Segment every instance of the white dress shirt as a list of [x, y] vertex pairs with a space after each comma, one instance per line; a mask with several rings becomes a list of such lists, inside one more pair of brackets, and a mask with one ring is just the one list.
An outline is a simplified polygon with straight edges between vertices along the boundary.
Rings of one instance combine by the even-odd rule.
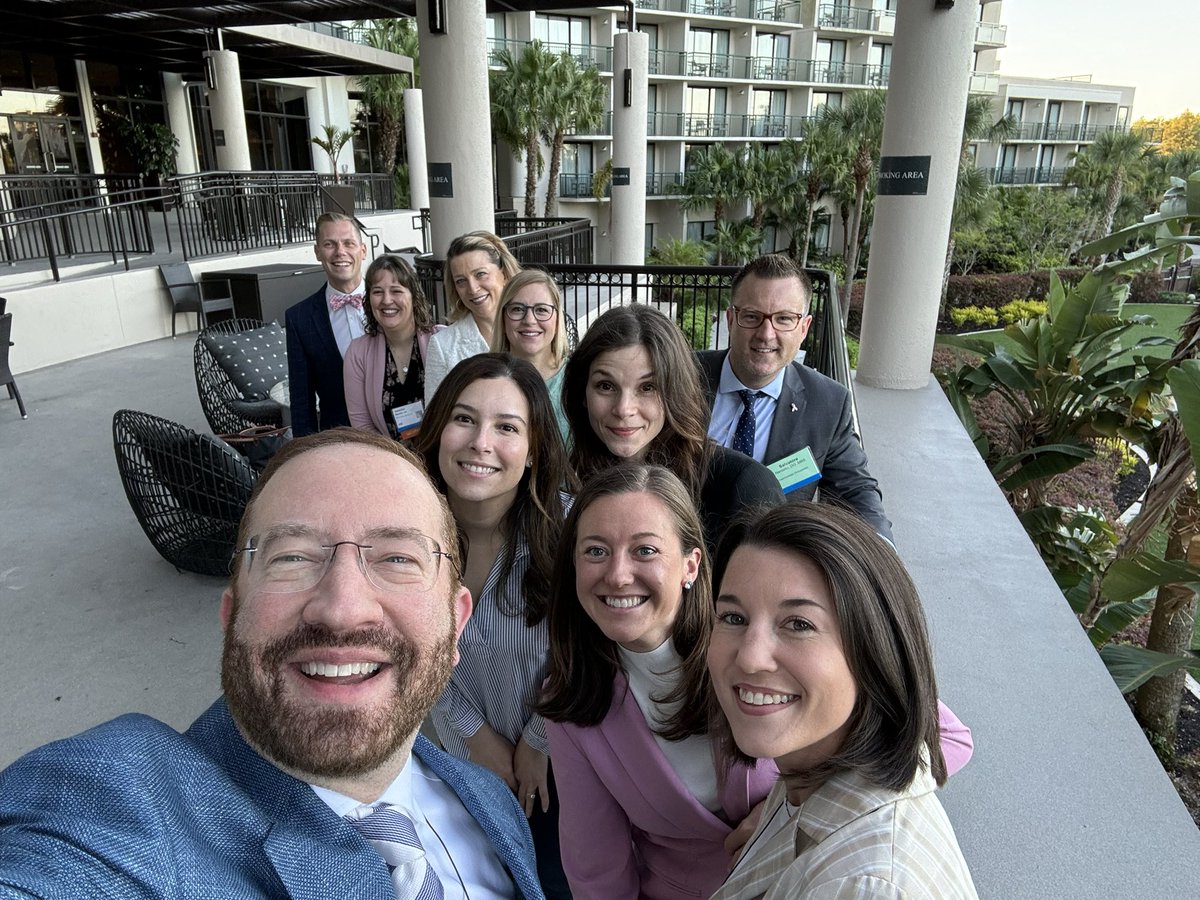
[[[365, 321], [362, 311], [347, 303], [335, 312], [330, 304], [333, 297], [341, 293], [327, 283], [325, 296], [333, 332], [340, 354], [344, 358], [351, 341], [365, 333]], [[365, 288], [365, 280], [347, 294], [362, 293], [364, 306], [367, 301]]]
[[315, 793], [339, 816], [361, 818], [371, 814], [378, 803], [397, 807], [411, 819], [431, 865], [441, 880], [446, 900], [487, 900], [491, 898], [515, 898], [518, 894], [516, 887], [486, 834], [452, 789], [411, 753], [408, 762], [397, 777], [374, 804], [365, 804], [327, 788], [311, 785]]
[[[745, 405], [738, 391], [749, 389], [733, 374], [728, 355], [723, 360], [718, 388], [714, 397], [712, 414], [707, 435], [724, 447], [732, 447], [733, 437]], [[755, 398], [753, 405], [755, 417], [755, 437], [752, 456], [756, 461], [763, 462], [777, 404], [781, 394], [786, 368], [779, 371], [774, 380], [760, 389], [760, 395]]]

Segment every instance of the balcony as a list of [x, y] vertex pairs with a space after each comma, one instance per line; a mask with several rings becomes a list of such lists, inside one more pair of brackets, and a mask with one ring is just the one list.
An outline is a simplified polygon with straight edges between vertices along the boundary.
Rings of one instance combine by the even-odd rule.
[[[560, 175], [559, 186], [559, 199], [583, 199], [594, 198], [592, 187], [593, 173], [571, 173]], [[646, 198], [671, 196], [669, 186], [682, 184], [684, 176], [683, 172], [648, 172], [646, 176]], [[611, 187], [607, 187], [603, 196], [611, 196]]]
[[895, 11], [855, 7], [838, 4], [822, 4], [817, 7], [817, 17], [816, 24], [819, 29], [834, 29], [873, 34], [894, 34], [895, 26]]
[[[612, 72], [612, 46], [589, 44], [573, 44], [550, 42], [541, 42], [544, 49], [556, 55], [566, 52], [573, 57], [582, 68], [593, 68], [603, 72]], [[498, 66], [497, 53], [501, 50], [507, 50], [516, 57], [533, 41], [490, 38], [487, 43], [488, 49], [488, 66]]]
[[1047, 123], [1043, 122], [1021, 122], [1014, 136], [1004, 142], [1066, 142], [1077, 143], [1094, 141], [1104, 132], [1127, 132], [1129, 127], [1116, 125]]
[[612, 132], [612, 111], [605, 111], [601, 116], [600, 124], [592, 128], [577, 128], [570, 133], [576, 136], [611, 136]]
[[1006, 36], [1007, 28], [1004, 24], [985, 22], [978, 22], [976, 30], [975, 43], [981, 45], [1000, 47], [1006, 45]]
[[890, 70], [888, 66], [814, 60], [800, 60], [797, 65], [797, 81], [825, 84], [833, 84], [872, 87], [887, 87]]
[[999, 85], [997, 75], [993, 73], [973, 72], [970, 79], [969, 86], [969, 93], [994, 94], [998, 92]]
[[1014, 167], [1010, 168], [988, 168], [984, 170], [992, 184], [997, 185], [1021, 186], [1036, 185], [1061, 185], [1066, 169], [1061, 167]]
[[816, 116], [776, 115], [739, 115], [723, 113], [701, 113], [697, 114], [662, 112], [653, 112], [648, 115], [648, 134], [652, 136], [691, 138], [764, 138], [780, 140], [786, 138], [800, 138], [816, 120]]

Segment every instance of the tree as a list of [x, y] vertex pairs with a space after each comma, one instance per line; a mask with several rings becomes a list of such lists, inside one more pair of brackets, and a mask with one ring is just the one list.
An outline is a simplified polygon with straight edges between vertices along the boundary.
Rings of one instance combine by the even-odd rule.
[[[1095, 238], [1112, 232], [1114, 219], [1127, 186], [1142, 173], [1147, 152], [1147, 146], [1142, 134], [1136, 131], [1122, 132], [1111, 131], [1101, 133], [1094, 143], [1070, 156], [1074, 163], [1064, 177], [1065, 182], [1099, 193], [1101, 199], [1096, 227], [1091, 237]], [[1080, 170], [1080, 164], [1086, 161]]]
[[353, 135], [351, 131], [339, 129], [332, 125], [326, 124], [322, 126], [324, 137], [314, 136], [310, 142], [322, 149], [328, 156], [335, 181], [339, 180], [339, 174], [338, 159], [344, 146], [351, 141]]
[[385, 173], [394, 173], [403, 129], [403, 90], [419, 85], [419, 40], [414, 21], [408, 18], [370, 20], [365, 36], [367, 44], [378, 49], [410, 57], [413, 61], [413, 77], [410, 85], [408, 75], [399, 73], [383, 73], [357, 76], [364, 102], [378, 120], [380, 127], [380, 166]]
[[547, 112], [553, 87], [554, 71], [558, 58], [535, 40], [526, 45], [518, 57], [505, 47], [496, 53], [496, 61], [500, 68], [491, 72], [490, 95], [493, 125], [496, 136], [508, 143], [524, 162], [526, 169], [524, 205], [524, 217], [536, 217], [536, 184], [545, 163], [540, 148], [540, 137], [551, 133]]
[[854, 184], [855, 198], [847, 233], [850, 243], [845, 247], [846, 273], [844, 288], [843, 309], [849, 309], [853, 283], [857, 271], [861, 246], [859, 236], [864, 229], [863, 214], [871, 176], [878, 164], [882, 137], [885, 105], [885, 92], [881, 90], [855, 91], [841, 108], [833, 109], [825, 107], [832, 119], [835, 132], [840, 136], [849, 152], [851, 178]]
[[789, 167], [785, 157], [777, 148], [767, 149], [760, 144], [750, 144], [741, 156], [739, 170], [740, 192], [751, 204], [751, 225], [761, 233], [768, 209], [772, 201], [786, 184], [789, 176]]
[[749, 218], [739, 222], [719, 221], [710, 238], [704, 242], [716, 255], [716, 265], [741, 265], [758, 255], [762, 243], [763, 235], [761, 229], [755, 227]]
[[548, 218], [557, 215], [558, 182], [566, 135], [572, 131], [592, 129], [600, 124], [606, 105], [606, 89], [594, 67], [581, 68], [576, 58], [567, 52], [562, 52], [552, 70], [552, 76], [547, 99], [546, 117], [550, 130], [551, 153], [548, 184], [544, 215]]
[[1161, 127], [1161, 136], [1160, 151], [1169, 154], [1187, 150], [1200, 150], [1200, 116], [1189, 109], [1172, 118], [1154, 120]]
[[1052, 265], [1062, 265], [1066, 260], [1068, 248], [1078, 234], [1079, 204], [1068, 193], [1058, 190], [1021, 187], [1009, 188], [997, 192], [997, 205], [992, 227], [998, 232], [999, 240], [1009, 245], [1017, 258], [1023, 262], [1025, 271], [1036, 271]]
[[807, 129], [802, 143], [785, 142], [784, 149], [789, 151], [800, 174], [800, 182], [803, 191], [805, 212], [800, 250], [799, 264], [803, 267], [807, 265], [814, 213], [821, 198], [831, 191], [837, 183], [846, 183], [849, 175], [849, 160], [843, 145], [839, 140], [832, 119], [823, 113], [814, 125]]
[[739, 198], [738, 167], [737, 157], [721, 143], [695, 150], [689, 155], [682, 184], [670, 186], [669, 190], [681, 198], [679, 204], [682, 211], [689, 212], [712, 205], [715, 223], [719, 226], [724, 220], [727, 207]]

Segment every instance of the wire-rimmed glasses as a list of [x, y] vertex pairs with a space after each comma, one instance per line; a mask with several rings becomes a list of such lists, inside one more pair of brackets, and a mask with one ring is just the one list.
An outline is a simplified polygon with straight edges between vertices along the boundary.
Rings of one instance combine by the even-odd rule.
[[453, 558], [432, 538], [414, 530], [390, 529], [372, 533], [365, 537], [366, 544], [348, 540], [328, 542], [313, 534], [303, 531], [268, 532], [251, 537], [247, 546], [235, 552], [231, 565], [236, 565], [239, 554], [246, 557], [245, 577], [252, 589], [270, 593], [296, 593], [314, 588], [325, 576], [339, 547], [346, 545], [356, 548], [360, 571], [374, 587], [387, 592], [425, 591], [431, 589], [438, 579], [441, 557]]

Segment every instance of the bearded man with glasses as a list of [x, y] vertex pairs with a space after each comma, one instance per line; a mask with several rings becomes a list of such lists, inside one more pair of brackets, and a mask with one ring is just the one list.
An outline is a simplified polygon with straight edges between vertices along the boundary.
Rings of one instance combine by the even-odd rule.
[[453, 518], [416, 457], [393, 441], [365, 431], [339, 428], [289, 442], [263, 472], [243, 517], [219, 616], [225, 632], [221, 698], [183, 734], [145, 716], [129, 715], [32, 752], [0, 774], [0, 895], [104, 897], [340, 897], [436, 900], [471, 897], [542, 898], [526, 819], [508, 788], [489, 771], [446, 755], [417, 733], [421, 723], [447, 684], [473, 600], [459, 578], [459, 550]]
[[856, 510], [882, 536], [891, 541], [891, 524], [884, 512], [878, 483], [869, 473], [866, 455], [854, 429], [849, 392], [842, 386], [795, 359], [813, 321], [809, 309], [813, 287], [803, 269], [784, 254], [769, 254], [748, 262], [733, 278], [731, 305], [726, 314], [731, 344], [727, 351], [708, 350], [696, 353], [703, 384], [712, 409], [708, 433], [718, 444], [743, 452], [768, 466], [788, 458], [797, 463], [797, 470], [820, 475], [790, 490], [783, 484], [789, 500], [812, 500], [819, 492]]

